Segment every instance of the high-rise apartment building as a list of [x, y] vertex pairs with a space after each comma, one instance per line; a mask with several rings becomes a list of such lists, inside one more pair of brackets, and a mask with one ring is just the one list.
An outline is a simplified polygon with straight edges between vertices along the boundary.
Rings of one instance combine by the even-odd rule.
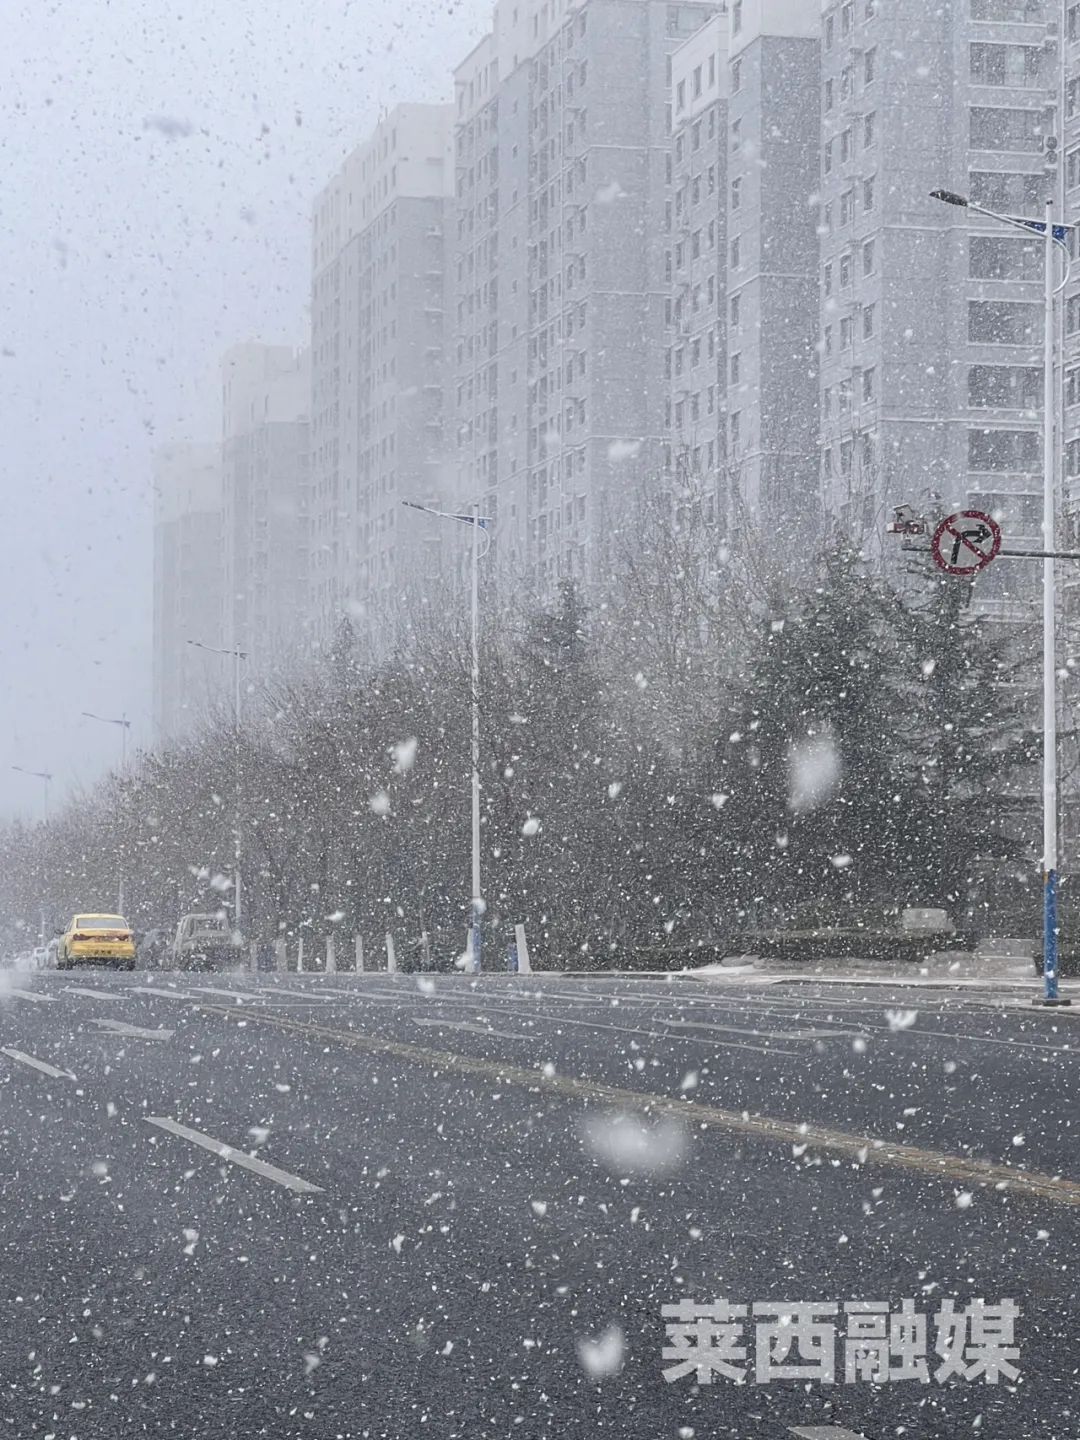
[[818, 417], [817, 296], [818, 246], [816, 203], [821, 175], [820, 133], [817, 122], [821, 74], [819, 17], [805, 0], [740, 0], [729, 7], [727, 214], [727, 467], [732, 499], [751, 522], [797, 546], [819, 533], [820, 515], [817, 444]]
[[636, 489], [664, 483], [667, 387], [664, 368], [671, 297], [666, 277], [665, 205], [670, 191], [669, 62], [672, 51], [714, 12], [716, 5], [645, 0], [629, 7], [618, 0], [498, 0], [492, 34], [457, 71], [456, 216], [453, 272], [456, 339], [453, 380], [460, 499], [482, 495], [484, 510], [493, 515], [494, 556], [518, 577], [544, 590], [564, 576], [593, 577]]
[[436, 570], [444, 537], [440, 524], [403, 507], [402, 500], [439, 501], [448, 487], [443, 408], [446, 333], [445, 232], [453, 186], [451, 105], [402, 105], [390, 112], [345, 163], [316, 201], [313, 224], [311, 495], [311, 604], [324, 642], [345, 616], [371, 605], [383, 609]]
[[222, 449], [221, 456], [226, 610], [221, 638], [208, 638], [207, 643], [245, 651], [249, 673], [266, 674], [295, 656], [304, 642], [309, 570], [308, 471], [310, 383], [307, 353], [284, 347], [249, 343], [231, 348], [222, 360]]
[[225, 610], [223, 516], [219, 449], [215, 444], [176, 444], [157, 451], [154, 462], [153, 726], [157, 743], [175, 739], [193, 726], [216, 698], [223, 672], [220, 659], [188, 642], [219, 643]]
[[726, 522], [731, 519], [727, 504], [730, 493], [726, 461], [727, 370], [726, 347], [727, 268], [728, 78], [729, 15], [720, 11], [675, 51], [672, 60], [672, 194], [666, 205], [665, 228], [670, 239], [664, 274], [670, 288], [671, 334], [664, 368], [671, 389], [668, 405], [670, 448], [667, 468], [677, 482], [684, 478], [717, 503]]
[[[1061, 70], [1060, 5], [1040, 0], [968, 0], [944, 7], [908, 0], [826, 0], [822, 14], [822, 448], [824, 493], [829, 511], [870, 546], [879, 545], [890, 506], [904, 501], [972, 504], [998, 515], [1013, 540], [1037, 539], [1041, 514], [1043, 275], [1040, 241], [929, 197], [937, 187], [962, 193], [998, 212], [1039, 217], [1057, 172], [1046, 142], [1056, 132]], [[1031, 563], [1000, 559], [979, 580], [979, 602], [1008, 609], [1038, 582]]]

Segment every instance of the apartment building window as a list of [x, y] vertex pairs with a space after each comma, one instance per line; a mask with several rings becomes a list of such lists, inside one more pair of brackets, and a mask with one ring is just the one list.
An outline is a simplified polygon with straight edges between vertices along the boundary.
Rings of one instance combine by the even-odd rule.
[[1069, 41], [1074, 41], [1080, 38], [1080, 5], [1074, 4], [1069, 7], [1067, 14], [1067, 33]]
[[864, 306], [862, 312], [862, 318], [863, 322], [862, 327], [863, 338], [868, 339], [872, 338], [875, 332], [876, 320], [876, 306], [872, 303]]
[[846, 377], [840, 381], [837, 389], [839, 410], [842, 415], [850, 412], [852, 405], [852, 381], [850, 377]]
[[862, 374], [862, 397], [864, 404], [873, 401], [875, 395], [876, 371], [873, 366], [864, 370]]
[[852, 152], [852, 135], [851, 128], [847, 127], [841, 134], [840, 139], [840, 155], [841, 163], [845, 164], [850, 161]]
[[715, 414], [716, 406], [716, 385], [708, 385], [706, 392], [706, 410], [709, 415]]
[[691, 204], [695, 206], [700, 203], [701, 195], [701, 185], [700, 176], [694, 176], [691, 186]]
[[970, 301], [968, 307], [969, 321], [968, 326], [970, 342], [1000, 344], [1033, 344], [1041, 341], [1042, 311], [1039, 306], [1008, 301]]
[[680, 80], [677, 85], [676, 90], [676, 105], [677, 111], [681, 111], [685, 109], [686, 103], [686, 85], [684, 80]]
[[875, 243], [872, 239], [864, 242], [862, 246], [862, 272], [864, 276], [868, 276], [875, 272], [876, 256]]
[[832, 171], [833, 165], [834, 139], [829, 139], [826, 143], [824, 149], [824, 172], [827, 174]]
[[972, 365], [968, 372], [968, 404], [974, 408], [1040, 409], [1042, 404], [1043, 373], [1040, 367]]
[[842, 193], [840, 200], [840, 227], [848, 226], [854, 220], [854, 191], [850, 189]]
[[1066, 473], [1071, 479], [1080, 475], [1080, 439], [1073, 439], [1068, 442], [1065, 448]]
[[834, 105], [834, 81], [830, 78], [825, 81], [824, 88], [824, 109], [826, 113], [832, 112]]
[[842, 68], [840, 80], [840, 97], [841, 103], [851, 98], [853, 90], [853, 67], [849, 64]]
[[970, 111], [970, 148], [995, 151], [1036, 152], [1042, 148], [1043, 124], [1041, 111], [1000, 107], [972, 107]]
[[707, 191], [710, 196], [715, 192], [716, 184], [716, 166], [711, 164], [706, 172]]
[[740, 326], [741, 320], [741, 297], [738, 293], [730, 297], [729, 310], [729, 319], [730, 327], [737, 330]]
[[832, 295], [833, 289], [833, 265], [831, 261], [823, 266], [823, 289], [826, 296]]
[[732, 34], [737, 35], [742, 31], [742, 0], [734, 0], [732, 11]]
[[693, 94], [695, 98], [699, 98], [702, 93], [702, 66], [698, 64], [693, 71], [692, 82]]
[[731, 206], [732, 210], [738, 210], [741, 205], [742, 180], [741, 177], [735, 177], [731, 183]]
[[1073, 118], [1077, 115], [1080, 105], [1080, 79], [1074, 77], [1068, 81], [1066, 92], [1066, 112], [1067, 118]]
[[851, 348], [853, 330], [851, 317], [847, 316], [841, 318], [839, 325], [839, 341], [841, 352]]
[[740, 237], [736, 236], [731, 242], [730, 249], [730, 265], [733, 270], [739, 269], [741, 265], [741, 252]]
[[831, 234], [833, 230], [833, 206], [831, 202], [823, 207], [820, 233], [827, 235]]
[[987, 21], [1013, 21], [1017, 22], [1043, 20], [1042, 0], [971, 0], [970, 11], [972, 20]]
[[1074, 296], [1068, 299], [1066, 304], [1065, 327], [1067, 334], [1071, 335], [1080, 331], [1080, 297]]
[[701, 253], [701, 245], [702, 231], [699, 229], [693, 232], [691, 239], [691, 258], [695, 259], [699, 257]]
[[1066, 373], [1065, 382], [1065, 402], [1067, 406], [1072, 407], [1080, 404], [1080, 368], [1073, 368]]
[[684, 136], [681, 134], [676, 137], [675, 148], [675, 155], [676, 163], [681, 163], [684, 158]]
[[853, 27], [854, 15], [854, 5], [853, 0], [846, 0], [841, 9], [841, 29], [842, 35], [846, 36], [850, 35]]
[[977, 279], [1004, 280], [1033, 280], [1041, 278], [1044, 246], [1042, 241], [985, 236], [971, 236], [969, 243], [969, 277]]
[[852, 282], [852, 257], [850, 253], [841, 255], [839, 265], [839, 284], [841, 290], [849, 288]]
[[863, 149], [869, 149], [874, 145], [876, 136], [876, 112], [871, 112], [863, 117]]
[[1033, 472], [1041, 467], [1041, 435], [1039, 431], [983, 430], [968, 431], [968, 469], [972, 471], [1005, 472]]
[[741, 118], [736, 118], [731, 125], [731, 149], [733, 153], [738, 153], [741, 147], [742, 123]]
[[708, 83], [711, 88], [715, 84], [716, 76], [716, 59], [715, 55], [710, 55], [708, 61]]
[[741, 88], [741, 60], [737, 59], [731, 62], [731, 87], [733, 93], [737, 93]]
[[863, 181], [862, 194], [862, 203], [864, 212], [872, 211], [874, 207], [875, 185], [875, 177], [871, 176]]
[[831, 324], [824, 327], [823, 336], [823, 351], [826, 357], [832, 356], [833, 350], [833, 327]]
[[826, 386], [823, 391], [822, 400], [822, 408], [824, 419], [831, 419], [833, 410], [833, 392], [832, 387]]
[[[739, 351], [731, 355], [729, 363], [730, 383], [732, 386], [736, 386], [740, 383], [741, 365], [741, 356]], [[1080, 375], [1080, 371], [1074, 372], [1074, 374]]]
[[842, 476], [848, 479], [852, 476], [854, 444], [851, 438], [841, 441], [840, 450], [840, 467]]
[[1046, 180], [1042, 174], [1018, 172], [971, 171], [969, 177], [969, 194], [974, 201], [991, 209], [1024, 210], [1044, 203]]
[[691, 151], [696, 153], [701, 147], [701, 122], [697, 121], [692, 125], [691, 132]]
[[1075, 149], [1068, 152], [1066, 159], [1066, 170], [1067, 184], [1071, 189], [1080, 184], [1080, 149]]
[[876, 68], [876, 46], [865, 52], [863, 63], [864, 71], [864, 85], [869, 85], [874, 81]]
[[835, 22], [833, 14], [826, 18], [824, 30], [824, 41], [826, 50], [832, 50], [835, 42]]
[[682, 269], [685, 265], [685, 243], [682, 241], [678, 241], [675, 247], [675, 263], [676, 269]]
[[733, 447], [739, 443], [740, 435], [740, 428], [741, 412], [735, 410], [730, 417], [730, 440]]
[[975, 83], [989, 86], [1019, 88], [1035, 88], [1041, 83], [1041, 49], [1033, 46], [980, 43], [971, 43], [969, 50], [970, 79]]

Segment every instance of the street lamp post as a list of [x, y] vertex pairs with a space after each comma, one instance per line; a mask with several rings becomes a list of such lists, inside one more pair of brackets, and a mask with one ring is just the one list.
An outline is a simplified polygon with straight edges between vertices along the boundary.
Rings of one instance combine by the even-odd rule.
[[[482, 921], [484, 909], [481, 870], [481, 809], [479, 683], [479, 562], [490, 549], [489, 518], [482, 516], [478, 500], [465, 512], [444, 512], [415, 502], [403, 501], [404, 505], [435, 516], [471, 526], [471, 674], [470, 678], [471, 722], [471, 915], [468, 951], [473, 972], [480, 971], [482, 962]], [[480, 538], [482, 530], [487, 536], [488, 544], [481, 551]]]
[[241, 662], [248, 658], [248, 652], [235, 648], [214, 647], [190, 638], [187, 643], [196, 648], [233, 659], [234, 704], [235, 768], [234, 868], [234, 921], [236, 930], [240, 930], [242, 922], [242, 824], [241, 820], [242, 800], [241, 759]]
[[52, 773], [35, 771], [16, 765], [12, 765], [11, 770], [41, 780], [43, 784], [43, 820], [48, 820], [50, 784], [53, 778]]
[[[131, 727], [131, 722], [124, 714], [120, 717], [112, 717], [102, 716], [93, 712], [83, 711], [82, 715], [93, 720], [120, 728], [121, 742], [121, 772], [126, 771], [128, 733]], [[123, 864], [121, 859], [120, 871], [118, 882], [117, 910], [119, 914], [124, 915], [124, 883]]]
[[[941, 202], [970, 210], [1006, 226], [1043, 237], [1044, 242], [1043, 529], [1044, 546], [1043, 573], [1043, 959], [1044, 994], [1037, 1003], [1056, 1007], [1072, 1003], [1059, 995], [1057, 896], [1058, 892], [1057, 745], [1055, 629], [1055, 568], [1056, 508], [1055, 421], [1057, 407], [1055, 385], [1055, 295], [1068, 284], [1071, 261], [1065, 240], [1071, 226], [1053, 222], [1053, 200], [1047, 199], [1044, 220], [998, 214], [952, 191], [934, 190], [930, 195]], [[1058, 286], [1054, 285], [1053, 256], [1055, 243], [1065, 256], [1065, 276]]]

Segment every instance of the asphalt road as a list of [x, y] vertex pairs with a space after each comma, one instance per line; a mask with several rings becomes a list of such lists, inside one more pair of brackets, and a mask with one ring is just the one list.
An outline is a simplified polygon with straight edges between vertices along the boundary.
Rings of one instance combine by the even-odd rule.
[[[1034, 1010], [984, 994], [653, 978], [119, 975], [92, 972], [0, 976], [0, 1428], [13, 1435], [75, 1440], [138, 1435], [285, 1437], [624, 1437], [849, 1440], [851, 1436], [1074, 1440], [1080, 1433], [1080, 1147], [1080, 1015]], [[798, 1377], [755, 1376], [768, 1314], [742, 1319], [733, 1366], [745, 1383], [663, 1358], [677, 1322], [661, 1307], [722, 1300], [744, 1306], [836, 1305], [822, 1349], [836, 1360], [831, 1383], [805, 1335], [794, 1351]], [[845, 1303], [909, 1301], [928, 1318], [929, 1379], [846, 1380]], [[936, 1313], [977, 1300], [1017, 1302], [1015, 1378], [936, 1377]]]

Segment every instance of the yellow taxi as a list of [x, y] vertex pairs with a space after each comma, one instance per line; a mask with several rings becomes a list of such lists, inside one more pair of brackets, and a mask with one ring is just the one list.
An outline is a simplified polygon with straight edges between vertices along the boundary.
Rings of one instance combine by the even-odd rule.
[[125, 918], [115, 914], [87, 914], [76, 914], [58, 942], [57, 955], [57, 968], [61, 970], [72, 968], [79, 964], [98, 964], [133, 970], [136, 962], [136, 950], [133, 933]]

